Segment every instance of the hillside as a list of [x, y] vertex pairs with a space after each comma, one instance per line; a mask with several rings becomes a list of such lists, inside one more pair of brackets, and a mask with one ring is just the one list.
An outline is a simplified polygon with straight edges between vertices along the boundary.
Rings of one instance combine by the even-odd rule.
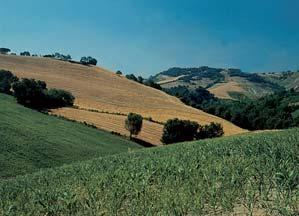
[[[90, 67], [46, 58], [0, 55], [0, 68], [10, 70], [15, 73], [18, 77], [26, 77], [38, 79], [46, 81], [49, 86], [64, 89], [72, 92], [76, 97], [75, 104], [81, 108], [98, 110], [100, 112], [104, 111], [112, 113], [118, 113], [127, 114], [131, 112], [139, 113], [145, 117], [151, 117], [153, 120], [163, 122], [175, 117], [197, 121], [201, 124], [206, 124], [212, 122], [217, 122], [222, 123], [225, 131], [225, 135], [230, 135], [245, 132], [229, 122], [196, 109], [186, 106], [178, 99], [158, 90], [136, 83], [109, 71], [98, 67]], [[86, 122], [101, 126], [97, 120], [98, 113], [94, 112], [90, 112], [86, 115]], [[146, 140], [151, 140], [153, 129], [148, 127], [149, 124], [145, 124], [143, 129], [145, 133], [140, 138]], [[78, 110], [62, 109], [55, 113], [67, 116], [73, 116], [75, 120], [79, 115], [73, 115]], [[160, 131], [154, 137], [161, 137], [161, 127], [158, 123], [153, 131]], [[111, 128], [111, 130], [122, 133], [123, 132], [118, 130], [119, 126]], [[110, 118], [102, 118], [103, 121]], [[146, 137], [149, 133], [151, 137]]]
[[283, 72], [279, 73], [277, 72], [269, 73], [265, 73], [259, 74], [263, 77], [273, 82], [283, 86], [288, 89], [289, 89], [293, 88], [298, 89], [299, 85], [299, 71], [295, 72], [287, 71], [288, 72]]
[[[280, 73], [276, 73], [277, 76], [270, 75], [273, 73], [256, 74], [258, 73], [245, 73], [238, 69], [228, 69], [204, 67], [200, 67], [198, 68], [171, 68], [158, 74], [150, 78], [158, 83], [164, 88], [169, 88], [179, 86], [179, 85], [188, 87], [190, 89], [194, 89], [199, 86], [207, 89], [216, 96], [223, 99], [237, 99], [241, 96], [245, 96], [251, 98], [256, 98], [288, 88], [288, 89], [297, 85], [299, 78], [298, 74], [295, 73], [291, 74], [297, 77], [297, 81], [295, 82], [293, 77], [287, 76], [287, 78]], [[283, 78], [284, 77], [284, 82], [281, 82]]]
[[299, 215], [299, 183], [298, 179], [299, 167], [299, 129], [290, 129], [292, 130], [256, 133], [217, 139], [207, 140], [164, 147], [147, 149], [93, 160], [53, 169], [41, 171], [31, 175], [18, 177], [17, 179], [0, 183], [0, 194], [7, 199], [0, 199], [0, 214], [5, 215], [155, 215]]
[[16, 103], [13, 97], [2, 94], [0, 94], [0, 179], [33, 172], [43, 168], [59, 166], [70, 163], [123, 152], [127, 152], [130, 149], [140, 148], [140, 146], [127, 140], [114, 136], [109, 133], [90, 128], [81, 124], [59, 119], [55, 117], [46, 115], [26, 108]]

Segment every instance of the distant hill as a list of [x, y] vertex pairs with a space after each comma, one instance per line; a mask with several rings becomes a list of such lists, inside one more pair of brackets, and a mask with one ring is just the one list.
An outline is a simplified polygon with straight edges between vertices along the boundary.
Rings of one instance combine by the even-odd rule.
[[[85, 111], [66, 108], [53, 111], [55, 114], [81, 121], [85, 121], [96, 126], [126, 135], [124, 129], [124, 116], [114, 115], [110, 113], [118, 113], [126, 115], [130, 112], [138, 113], [147, 118], [151, 117], [154, 121], [165, 122], [169, 119], [174, 118], [188, 119], [199, 122], [201, 124], [207, 124], [211, 122], [217, 122], [223, 124], [225, 135], [229, 135], [242, 133], [245, 131], [240, 128], [227, 121], [194, 108], [185, 105], [177, 98], [155, 89], [130, 80], [124, 77], [102, 68], [93, 66], [86, 66], [49, 58], [30, 57], [26, 57], [6, 55], [0, 55], [0, 69], [6, 69], [11, 71], [19, 77], [33, 78], [46, 81], [50, 88], [57, 88], [64, 89], [73, 93], [76, 96], [75, 105], [86, 110]], [[149, 122], [145, 122], [142, 132], [138, 138], [159, 146], [163, 127], [159, 124]], [[114, 116], [113, 124], [110, 119]], [[87, 110], [94, 110], [97, 112], [87, 111]], [[119, 120], [121, 116], [123, 120]]]
[[114, 135], [85, 126], [81, 124], [60, 119], [56, 117], [46, 115], [24, 107], [16, 103], [14, 98], [8, 95], [0, 94], [0, 178], [7, 178], [29, 173], [36, 171], [42, 168], [48, 168], [85, 160], [108, 155], [126, 152], [130, 149], [142, 148], [139, 145]]
[[299, 87], [299, 71], [295, 72], [289, 71], [285, 72], [281, 72], [265, 73], [258, 74], [262, 77], [272, 82], [282, 86], [286, 88], [287, 89], [292, 89], [290, 88], [298, 89]]
[[164, 88], [169, 88], [181, 85], [193, 89], [200, 86], [207, 89], [217, 97], [225, 99], [237, 99], [244, 96], [251, 98], [255, 98], [286, 89], [295, 88], [299, 87], [299, 73], [295, 72], [269, 73], [245, 73], [238, 69], [230, 69], [214, 68], [203, 66], [204, 67], [192, 68], [171, 68], [156, 75], [150, 78], [159, 84]]

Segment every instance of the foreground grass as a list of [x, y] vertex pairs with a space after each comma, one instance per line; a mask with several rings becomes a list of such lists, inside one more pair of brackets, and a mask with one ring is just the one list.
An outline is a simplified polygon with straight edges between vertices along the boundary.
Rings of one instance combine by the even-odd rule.
[[0, 183], [0, 215], [161, 215], [185, 215], [228, 214], [242, 210], [249, 214], [259, 212], [270, 215], [299, 215], [299, 129], [292, 129], [287, 131], [253, 134], [180, 144], [167, 147], [161, 147], [101, 158], [58, 168], [46, 170], [30, 175]]
[[127, 152], [129, 148], [139, 148], [138, 145], [126, 140], [98, 130], [76, 123], [67, 121], [33, 111], [17, 104], [13, 98], [4, 94], [0, 94], [0, 178], [6, 178], [36, 171], [41, 168], [45, 168], [63, 165], [64, 164], [122, 152]]

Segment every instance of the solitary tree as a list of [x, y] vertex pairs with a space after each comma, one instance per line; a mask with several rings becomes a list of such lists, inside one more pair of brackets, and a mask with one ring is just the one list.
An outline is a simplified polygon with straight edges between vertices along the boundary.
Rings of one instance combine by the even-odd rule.
[[8, 54], [11, 50], [8, 48], [0, 48], [0, 54]]
[[122, 75], [122, 73], [119, 69], [116, 73], [118, 75]]
[[132, 137], [132, 135], [138, 135], [142, 128], [143, 117], [141, 115], [133, 113], [129, 113], [125, 122], [125, 127], [130, 133], [130, 140]]

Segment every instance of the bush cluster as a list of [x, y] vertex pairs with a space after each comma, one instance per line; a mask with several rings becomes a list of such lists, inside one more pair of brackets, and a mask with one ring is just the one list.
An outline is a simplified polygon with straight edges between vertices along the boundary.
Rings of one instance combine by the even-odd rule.
[[190, 141], [202, 139], [218, 137], [222, 136], [224, 133], [222, 125], [218, 123], [213, 123], [213, 122], [209, 125], [200, 126], [197, 122], [186, 120], [182, 120], [175, 118], [176, 119], [171, 119], [167, 121], [164, 127], [163, 131], [163, 135], [161, 141], [165, 144], [169, 144], [187, 141]]
[[30, 52], [28, 51], [23, 51], [25, 52], [21, 52], [20, 55], [21, 56], [31, 56]]
[[162, 90], [162, 87], [158, 84], [154, 82], [154, 81], [150, 79], [146, 80], [143, 77], [139, 76], [137, 77], [133, 74], [129, 74], [125, 76], [127, 77], [125, 78], [132, 80], [141, 84], [143, 84], [150, 87], [160, 90]]
[[87, 57], [82, 57], [80, 61], [81, 64], [86, 65], [97, 65], [97, 60], [94, 58], [89, 56]]
[[38, 109], [43, 109], [56, 108], [68, 106], [72, 106], [74, 102], [75, 97], [71, 93], [64, 90], [58, 89], [47, 89], [47, 86], [45, 82], [37, 80], [25, 78], [21, 80], [14, 83], [13, 86], [14, 95], [19, 103], [27, 107]]
[[5, 70], [0, 70], [0, 93], [10, 94], [12, 93], [11, 91], [12, 83], [13, 83], [19, 80], [18, 79], [14, 74], [9, 71]]
[[64, 90], [58, 89], [47, 89], [47, 84], [43, 81], [31, 79], [24, 78], [20, 80], [14, 75], [10, 71], [0, 70], [0, 92], [7, 94], [13, 94], [16, 98], [18, 103], [31, 108], [41, 110], [43, 109], [56, 108], [67, 106], [72, 106], [74, 102], [75, 97], [69, 92]]

